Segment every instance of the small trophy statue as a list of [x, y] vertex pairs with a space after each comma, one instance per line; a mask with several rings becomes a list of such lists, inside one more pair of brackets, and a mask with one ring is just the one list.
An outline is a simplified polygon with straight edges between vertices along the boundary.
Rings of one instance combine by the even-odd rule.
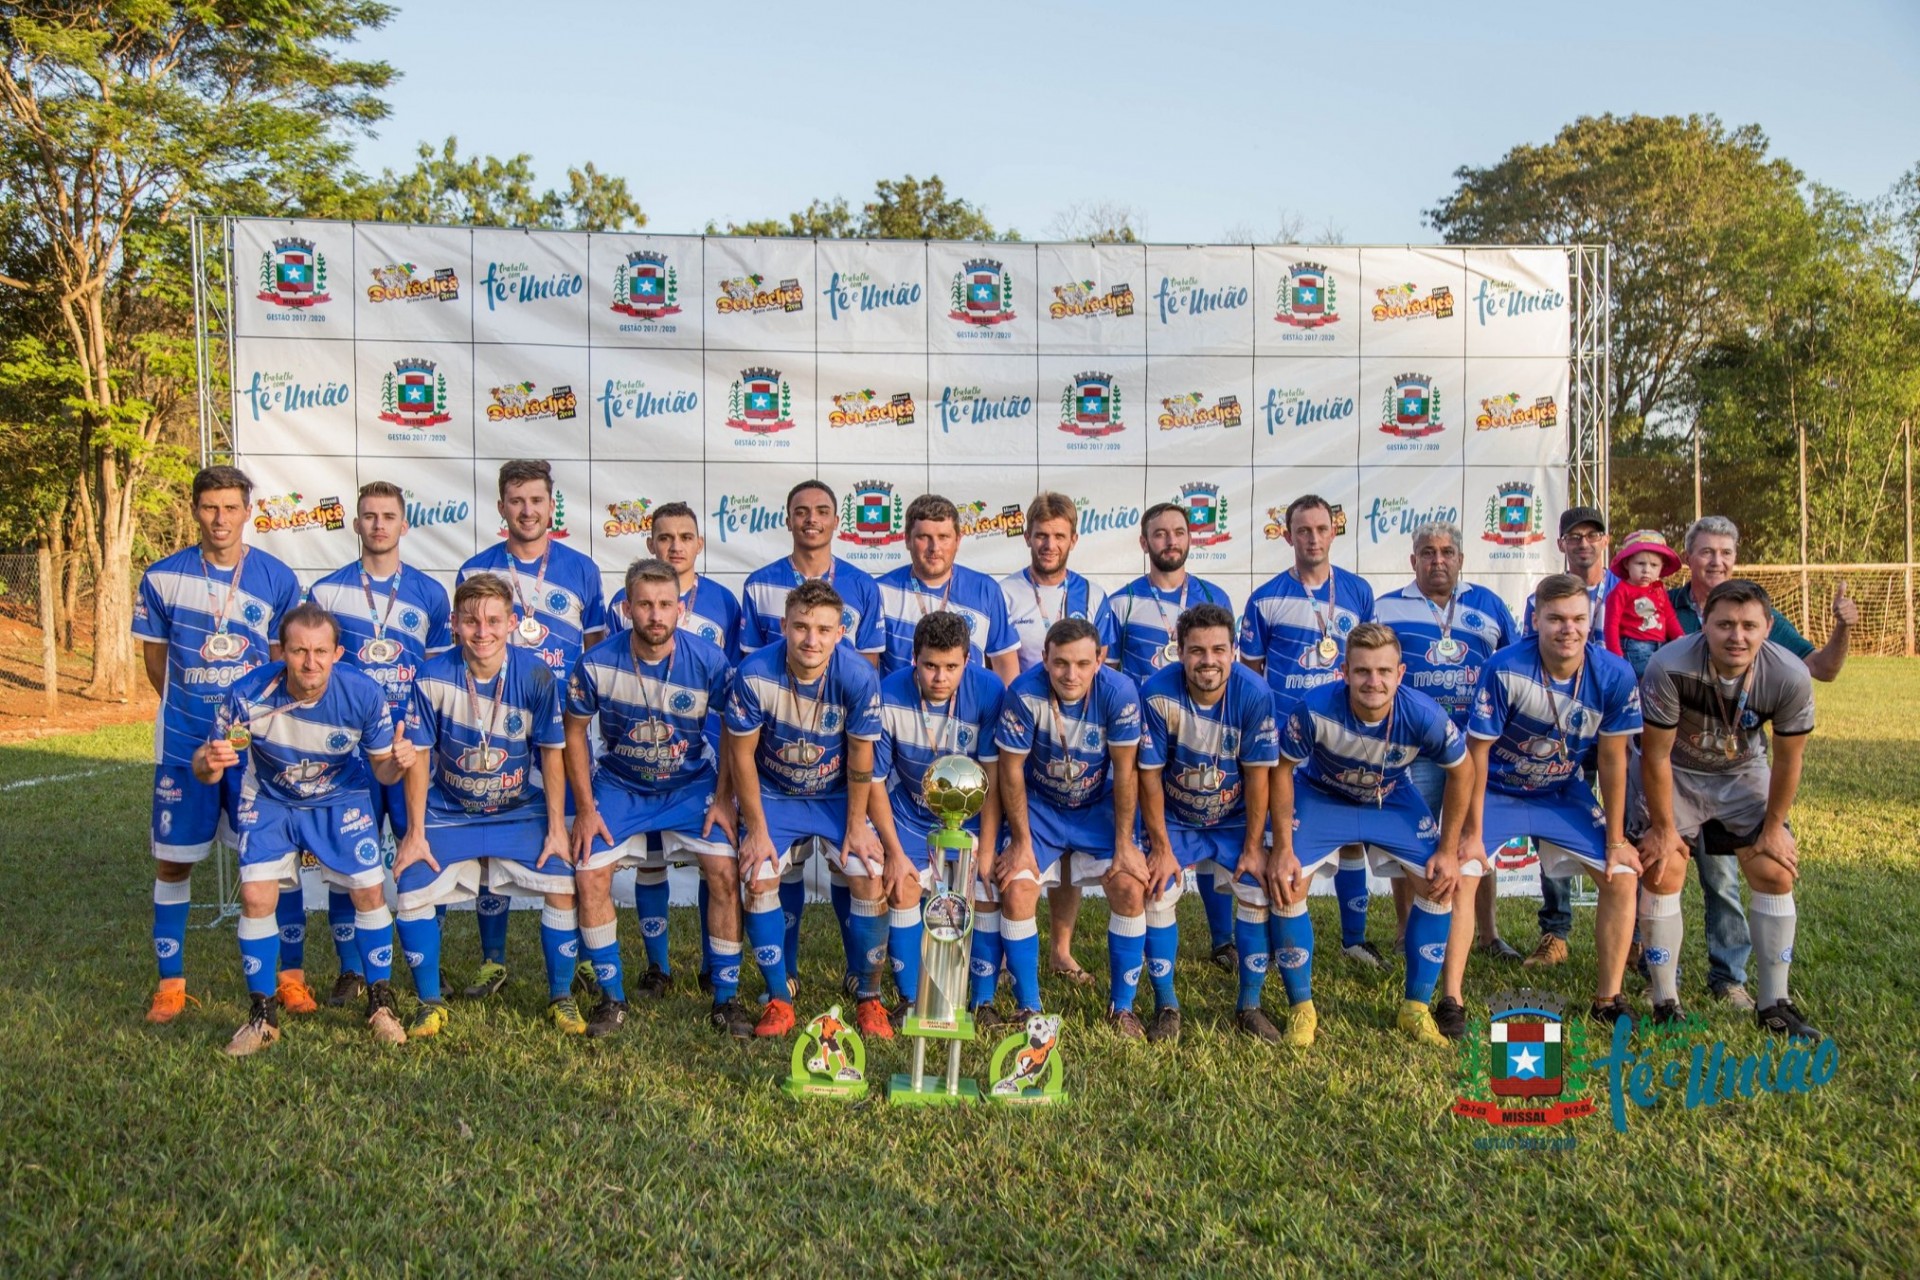
[[1029, 1017], [1025, 1025], [1002, 1041], [993, 1054], [988, 1071], [992, 1082], [986, 1099], [1000, 1105], [1046, 1105], [1063, 1103], [1068, 1099], [1062, 1087], [1063, 1063], [1057, 1047], [1061, 1023], [1059, 1015], [1034, 1014]]
[[[980, 1099], [977, 1083], [960, 1077], [961, 1047], [975, 1038], [974, 1022], [966, 1007], [971, 937], [974, 922], [973, 899], [975, 839], [963, 824], [981, 811], [987, 795], [987, 778], [981, 766], [971, 758], [958, 754], [941, 757], [926, 771], [921, 795], [929, 810], [941, 819], [941, 829], [929, 835], [929, 854], [934, 888], [922, 907], [925, 926], [921, 977], [914, 1013], [905, 1020], [902, 1032], [913, 1040], [911, 1073], [893, 1075], [888, 1100], [895, 1105], [968, 1103]], [[927, 1079], [925, 1050], [930, 1039], [947, 1041], [947, 1068], [944, 1079]]]
[[836, 1005], [808, 1022], [793, 1047], [789, 1076], [782, 1083], [782, 1088], [791, 1098], [827, 1098], [844, 1101], [854, 1101], [865, 1097], [868, 1087], [865, 1071], [865, 1052], [863, 1040], [851, 1026], [842, 1021], [840, 1007]]

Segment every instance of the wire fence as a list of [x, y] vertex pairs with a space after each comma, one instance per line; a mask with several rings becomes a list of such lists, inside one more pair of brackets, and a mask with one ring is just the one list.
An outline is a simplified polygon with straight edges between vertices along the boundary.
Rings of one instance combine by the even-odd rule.
[[35, 554], [29, 553], [0, 553], [0, 616], [33, 627], [39, 627], [39, 575]]

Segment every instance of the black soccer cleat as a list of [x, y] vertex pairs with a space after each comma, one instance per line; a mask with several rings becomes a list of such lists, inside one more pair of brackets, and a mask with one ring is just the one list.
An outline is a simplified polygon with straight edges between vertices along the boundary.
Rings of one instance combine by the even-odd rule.
[[603, 1038], [614, 1034], [624, 1028], [630, 1007], [626, 1001], [603, 997], [588, 1020], [586, 1033], [589, 1038]]
[[1176, 1006], [1162, 1006], [1157, 1009], [1145, 1033], [1148, 1041], [1157, 1042], [1178, 1041], [1181, 1029], [1181, 1012]]
[[673, 976], [655, 965], [651, 965], [636, 984], [639, 995], [651, 999], [661, 999], [669, 995], [673, 987]]
[[1621, 994], [1616, 994], [1606, 1000], [1595, 1000], [1590, 1004], [1589, 1017], [1593, 1020], [1611, 1025], [1623, 1018], [1631, 1018], [1632, 1010]]
[[708, 1016], [709, 1024], [714, 1030], [724, 1032], [736, 1039], [752, 1041], [757, 1020], [737, 998], [714, 1002]]
[[1679, 1001], [1675, 1000], [1654, 1002], [1649, 1021], [1655, 1027], [1679, 1025], [1684, 1023], [1687, 1016]]
[[366, 981], [361, 973], [350, 971], [342, 971], [336, 979], [326, 1001], [327, 1007], [342, 1008], [363, 997], [366, 992]]
[[1216, 967], [1229, 974], [1237, 973], [1239, 962], [1237, 946], [1234, 942], [1230, 941], [1213, 948], [1209, 961]]
[[1283, 1039], [1281, 1031], [1263, 1009], [1257, 1006], [1239, 1009], [1235, 1015], [1235, 1024], [1238, 1030], [1268, 1044], [1280, 1044]]
[[1461, 1040], [1466, 1034], [1466, 1014], [1461, 1002], [1451, 997], [1442, 996], [1432, 1005], [1431, 1012], [1434, 1023], [1442, 1035], [1451, 1040]]
[[1816, 1043], [1823, 1039], [1823, 1033], [1806, 1022], [1797, 1009], [1788, 1001], [1784, 1000], [1757, 1011], [1756, 1016], [1758, 1025], [1763, 1034], [1770, 1037], [1784, 1037], [1790, 1039], [1803, 1039]]

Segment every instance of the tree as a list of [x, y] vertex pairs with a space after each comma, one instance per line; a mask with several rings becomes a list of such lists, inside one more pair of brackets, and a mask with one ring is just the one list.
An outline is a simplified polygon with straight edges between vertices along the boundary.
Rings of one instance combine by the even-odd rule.
[[343, 193], [344, 216], [413, 223], [540, 228], [593, 231], [618, 231], [643, 228], [647, 219], [622, 178], [601, 174], [593, 163], [567, 170], [568, 189], [537, 191], [532, 157], [524, 153], [504, 161], [492, 155], [459, 157], [457, 137], [449, 136], [438, 152], [429, 143], [419, 143], [415, 168], [400, 175], [388, 168], [378, 180], [357, 182]]
[[1710, 343], [1751, 321], [1753, 288], [1792, 254], [1808, 233], [1808, 215], [1799, 188], [1802, 176], [1784, 160], [1768, 159], [1766, 138], [1755, 125], [1728, 131], [1715, 116], [1664, 117], [1602, 115], [1577, 119], [1545, 146], [1517, 146], [1491, 166], [1458, 168], [1456, 188], [1424, 216], [1449, 243], [1605, 243], [1613, 246], [1611, 370], [1614, 439], [1630, 446], [1649, 422], [1674, 411], [1684, 375]]
[[1048, 232], [1055, 240], [1094, 243], [1137, 243], [1144, 237], [1146, 222], [1144, 212], [1130, 205], [1112, 200], [1088, 201], [1076, 200], [1055, 215], [1048, 227]]
[[981, 209], [960, 198], [948, 196], [942, 179], [934, 175], [923, 181], [909, 174], [898, 180], [878, 180], [873, 198], [864, 204], [856, 221], [844, 197], [837, 197], [830, 203], [816, 199], [806, 209], [786, 216], [724, 225], [709, 221], [706, 228], [708, 234], [878, 239], [1019, 240], [1018, 231], [997, 233]]
[[180, 223], [196, 200], [229, 210], [261, 207], [267, 195], [341, 171], [350, 153], [340, 128], [371, 123], [386, 112], [376, 94], [392, 77], [387, 64], [344, 59], [337, 48], [387, 21], [391, 9], [375, 0], [308, 0], [298, 5], [241, 0], [186, 4], [122, 0], [79, 6], [42, 2], [0, 4], [0, 183], [24, 209], [19, 234], [46, 258], [36, 274], [1, 278], [0, 284], [50, 298], [59, 317], [62, 351], [48, 363], [68, 378], [81, 502], [96, 573], [94, 614], [96, 654], [89, 695], [124, 698], [134, 670], [131, 636], [132, 561], [140, 502], [155, 465], [165, 461], [162, 435], [181, 407], [183, 359], [191, 350], [177, 307], [184, 296]]

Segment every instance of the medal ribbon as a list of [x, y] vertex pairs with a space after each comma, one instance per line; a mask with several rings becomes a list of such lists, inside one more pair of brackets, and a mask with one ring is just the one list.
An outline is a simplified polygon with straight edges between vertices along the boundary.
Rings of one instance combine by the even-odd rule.
[[375, 607], [376, 603], [370, 577], [363, 564], [359, 570], [359, 578], [369, 611], [369, 618], [373, 625], [376, 640], [384, 640], [384, 631], [389, 622], [397, 600], [402, 570], [396, 568], [384, 611], [376, 613]]
[[1719, 713], [1727, 729], [1727, 744], [1723, 753], [1729, 761], [1737, 759], [1744, 739], [1742, 726], [1757, 663], [1751, 663], [1741, 681], [1733, 710], [1729, 712], [1726, 698], [1721, 692], [1719, 679], [1712, 673], [1710, 659], [1702, 675], [1713, 692]]
[[[1215, 749], [1211, 752], [1208, 767], [1211, 772], [1206, 776], [1214, 780], [1210, 790], [1217, 792], [1225, 777], [1219, 767], [1226, 729], [1231, 722], [1230, 694], [1231, 678], [1223, 687], [1221, 701], [1220, 736], [1215, 739]], [[1196, 721], [1203, 724], [1208, 721], [1191, 698], [1190, 691], [1183, 680], [1182, 693], [1183, 710]]]
[[1451, 632], [1458, 600], [1457, 593], [1450, 591], [1445, 617], [1441, 620], [1439, 607], [1423, 593], [1422, 598], [1438, 623], [1443, 643], [1451, 643]]
[[[920, 615], [923, 619], [930, 613], [925, 601], [932, 595], [930, 590], [924, 589], [918, 578], [909, 574], [915, 589], [915, 595], [920, 605]], [[938, 611], [946, 611], [957, 572], [950, 567], [949, 575], [940, 599]]]
[[479, 690], [470, 667], [463, 663], [463, 673], [470, 712], [481, 735], [481, 760], [490, 759], [493, 732], [497, 731], [505, 700], [505, 681], [507, 665], [504, 661], [496, 676], [499, 686], [493, 700], [491, 717], [482, 718]]
[[823, 712], [824, 688], [828, 672], [824, 669], [818, 681], [819, 696], [813, 696], [813, 713], [810, 721], [804, 720], [800, 699], [800, 685], [790, 666], [785, 673], [788, 692], [794, 703], [795, 719], [801, 722], [802, 733], [808, 736], [804, 744], [818, 753], [804, 763], [811, 765], [824, 754], [824, 748], [811, 741], [811, 736], [819, 732], [818, 728]]
[[[318, 695], [311, 700], [295, 701], [248, 715], [245, 727], [250, 735], [255, 727], [287, 712], [310, 708], [316, 705], [319, 700]], [[280, 688], [283, 677], [276, 676], [257, 698], [248, 701], [261, 704], [267, 703]]]
[[[225, 635], [227, 630], [227, 615], [239, 589], [248, 549], [243, 543], [225, 594], [214, 614], [214, 634]], [[210, 572], [209, 563], [204, 553], [200, 557], [203, 577], [210, 602], [219, 597]]]
[[[1550, 678], [1545, 674], [1543, 661], [1537, 661], [1536, 670], [1542, 686], [1546, 691], [1555, 730], [1558, 736], [1555, 750], [1563, 762], [1570, 758], [1567, 737], [1570, 730], [1563, 721], [1559, 701]], [[1581, 665], [1574, 678], [1573, 687], [1569, 694], [1569, 708], [1577, 706], [1584, 679], [1585, 663], [1583, 654]]]
[[1061, 585], [1061, 603], [1058, 615], [1049, 622], [1039, 588], [1039, 584], [1035, 581], [1030, 568], [1022, 571], [1022, 575], [1032, 590], [1035, 601], [1036, 611], [1042, 623], [1046, 624], [1044, 630], [1050, 630], [1051, 626], [1065, 618], [1069, 607], [1068, 595], [1070, 588], [1070, 581], [1063, 578]]
[[515, 600], [523, 607], [525, 617], [537, 620], [538, 601], [544, 597], [544, 584], [547, 573], [552, 544], [550, 538], [542, 551], [534, 591], [535, 603], [529, 605], [522, 594], [516, 557], [509, 550], [508, 557], [509, 568]]

